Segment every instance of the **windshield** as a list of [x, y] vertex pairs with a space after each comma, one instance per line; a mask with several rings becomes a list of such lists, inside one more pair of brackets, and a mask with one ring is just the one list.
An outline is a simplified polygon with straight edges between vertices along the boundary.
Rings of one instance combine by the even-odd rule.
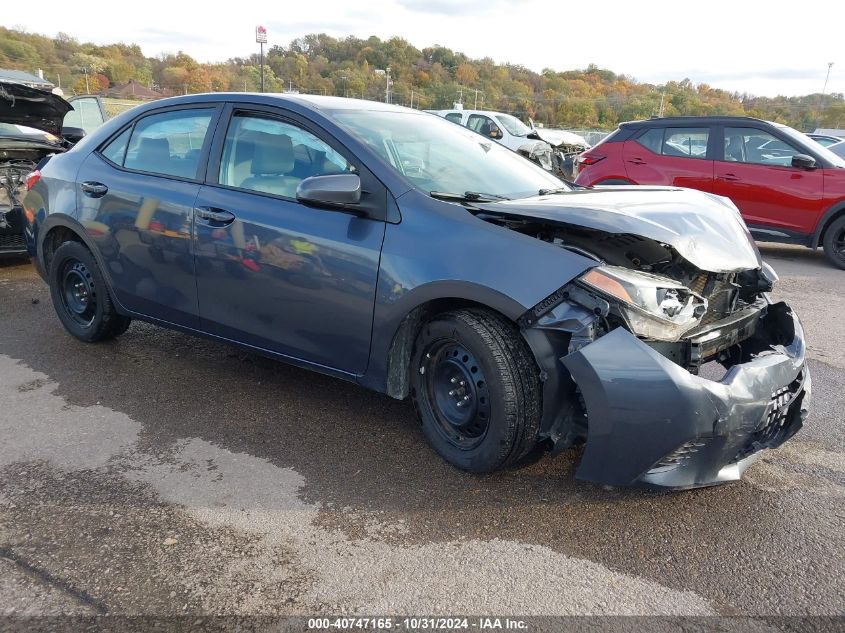
[[469, 191], [515, 198], [537, 195], [540, 189], [565, 188], [561, 181], [535, 164], [491, 140], [486, 139], [467, 129], [457, 126], [438, 116], [410, 111], [361, 111], [339, 110], [333, 113], [336, 122], [358, 137], [375, 151], [397, 171], [425, 192], [447, 192], [461, 194]]
[[805, 146], [808, 144], [808, 140], [812, 141], [813, 151], [832, 164], [837, 167], [845, 168], [845, 160], [832, 152], [827, 148], [822, 146], [811, 139], [806, 135], [790, 127], [783, 125], [777, 125], [778, 129], [785, 134]]
[[509, 133], [515, 136], [526, 136], [531, 132], [530, 128], [517, 118], [511, 115], [505, 114], [497, 114], [496, 118]]

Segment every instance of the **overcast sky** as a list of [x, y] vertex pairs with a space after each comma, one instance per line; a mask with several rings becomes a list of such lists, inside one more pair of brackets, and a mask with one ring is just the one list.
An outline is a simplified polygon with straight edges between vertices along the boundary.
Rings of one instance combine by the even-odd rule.
[[39, 0], [36, 10], [22, 10], [3, 18], [4, 25], [50, 35], [63, 31], [82, 41], [138, 43], [147, 56], [182, 50], [202, 62], [219, 61], [257, 51], [253, 28], [260, 23], [268, 29], [269, 44], [288, 44], [292, 38], [321, 31], [336, 37], [401, 36], [419, 48], [439, 43], [473, 57], [492, 57], [495, 61], [521, 64], [534, 70], [583, 68], [592, 63], [652, 84], [686, 78], [729, 90], [768, 96], [806, 94], [822, 91], [829, 61], [834, 63], [826, 92], [845, 92], [845, 57], [841, 29], [845, 21], [845, 0], [798, 2], [739, 0], [644, 0], [623, 2], [615, 0], [383, 0], [377, 3], [358, 0], [254, 0], [243, 2], [156, 0], [99, 2], [92, 0]]

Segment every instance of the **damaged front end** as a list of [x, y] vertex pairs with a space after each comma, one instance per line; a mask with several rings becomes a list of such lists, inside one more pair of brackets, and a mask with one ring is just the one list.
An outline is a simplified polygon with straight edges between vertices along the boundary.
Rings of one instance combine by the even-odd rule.
[[[553, 453], [586, 442], [577, 477], [614, 486], [638, 485], [680, 489], [712, 485], [738, 479], [763, 449], [777, 447], [797, 432], [807, 416], [811, 383], [805, 360], [804, 334], [799, 321], [787, 304], [770, 302], [768, 294], [777, 278], [768, 265], [738, 270], [706, 271], [692, 264], [671, 245], [635, 235], [615, 235], [581, 227], [534, 223], [529, 230], [536, 237], [595, 259], [598, 264], [529, 310], [519, 323], [541, 366], [544, 382], [544, 415], [540, 435], [553, 443]], [[528, 221], [510, 222], [509, 227], [526, 233]]]

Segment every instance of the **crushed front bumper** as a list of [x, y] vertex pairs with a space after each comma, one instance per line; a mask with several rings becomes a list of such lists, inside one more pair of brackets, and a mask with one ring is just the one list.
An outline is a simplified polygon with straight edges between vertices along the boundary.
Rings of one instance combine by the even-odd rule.
[[707, 486], [738, 479], [763, 449], [777, 447], [800, 430], [809, 408], [811, 381], [805, 362], [804, 333], [799, 321], [786, 303], [771, 304], [759, 321], [754, 337], [742, 343], [744, 361], [730, 368], [718, 383], [689, 373], [620, 327], [577, 351], [561, 359], [579, 387], [587, 408], [588, 435], [584, 454], [576, 475], [583, 479], [617, 486], [640, 485], [680, 489]]

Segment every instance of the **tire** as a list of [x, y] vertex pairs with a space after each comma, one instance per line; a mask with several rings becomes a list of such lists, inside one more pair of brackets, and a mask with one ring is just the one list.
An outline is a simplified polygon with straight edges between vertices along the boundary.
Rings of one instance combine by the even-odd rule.
[[74, 241], [68, 241], [60, 245], [52, 257], [48, 278], [53, 305], [59, 319], [69, 333], [80, 340], [87, 342], [96, 342], [111, 339], [125, 332], [131, 322], [131, 318], [117, 313], [103, 276], [92, 254], [85, 245]]
[[463, 470], [478, 473], [492, 472], [519, 461], [536, 446], [541, 414], [541, 393], [539, 372], [532, 354], [515, 325], [495, 313], [481, 309], [469, 309], [444, 313], [435, 317], [421, 328], [415, 343], [411, 367], [411, 395], [426, 438], [438, 454], [451, 464]]
[[835, 266], [841, 269], [845, 270], [845, 215], [835, 220], [827, 229], [824, 234], [823, 243], [824, 252], [829, 261]]

